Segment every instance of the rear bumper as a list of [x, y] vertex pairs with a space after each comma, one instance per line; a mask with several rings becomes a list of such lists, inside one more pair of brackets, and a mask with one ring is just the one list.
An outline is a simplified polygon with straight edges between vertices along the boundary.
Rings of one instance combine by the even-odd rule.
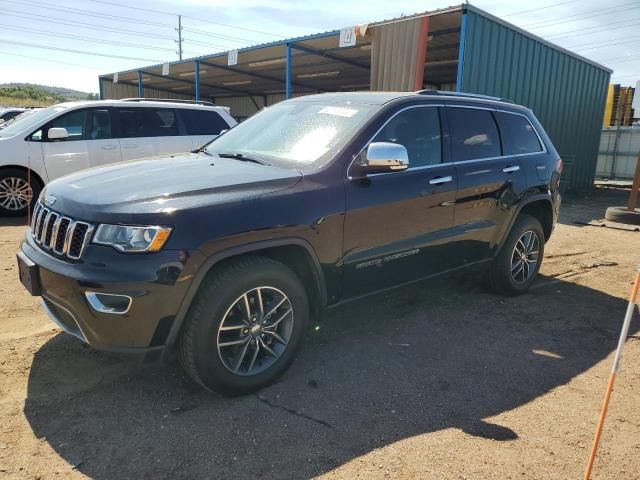
[[[38, 266], [38, 271], [44, 310], [59, 327], [97, 349], [120, 353], [145, 355], [163, 350], [179, 309], [193, 277], [188, 264], [191, 257], [187, 252], [171, 250], [152, 254], [132, 255], [122, 254], [109, 247], [88, 245], [80, 262], [72, 263], [56, 258], [41, 250], [27, 235], [21, 247], [21, 252]], [[132, 298], [127, 311], [116, 313], [106, 313], [95, 308], [86, 296], [86, 292], [92, 292], [119, 295]]]

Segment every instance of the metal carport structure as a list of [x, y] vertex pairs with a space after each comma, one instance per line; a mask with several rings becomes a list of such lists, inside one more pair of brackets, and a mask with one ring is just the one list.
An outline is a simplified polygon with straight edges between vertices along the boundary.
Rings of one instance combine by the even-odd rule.
[[332, 91], [389, 90], [411, 91], [423, 88], [461, 91], [507, 98], [532, 108], [545, 127], [568, 166], [566, 176], [572, 189], [585, 189], [591, 186], [595, 172], [601, 119], [611, 70], [532, 34], [469, 4], [353, 27], [356, 43], [340, 47], [341, 30], [336, 30], [253, 46], [237, 50], [237, 62], [233, 62], [234, 53], [224, 52], [168, 63], [168, 74], [161, 64], [99, 76], [101, 98], [125, 98], [136, 97], [208, 100], [231, 108], [231, 113], [241, 120], [264, 107], [293, 96]]

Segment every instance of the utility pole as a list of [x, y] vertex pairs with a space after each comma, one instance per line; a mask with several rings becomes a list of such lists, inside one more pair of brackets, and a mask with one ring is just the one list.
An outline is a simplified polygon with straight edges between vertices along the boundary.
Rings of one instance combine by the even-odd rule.
[[178, 45], [178, 50], [179, 60], [182, 60], [183, 56], [183, 50], [182, 46], [183, 42], [182, 35], [182, 27], [181, 20], [182, 16], [178, 14], [178, 27], [176, 30], [178, 33], [178, 39], [176, 42]]

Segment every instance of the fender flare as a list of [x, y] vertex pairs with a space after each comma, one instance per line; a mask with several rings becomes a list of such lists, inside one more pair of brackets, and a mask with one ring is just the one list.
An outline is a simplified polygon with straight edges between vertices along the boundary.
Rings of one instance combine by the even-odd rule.
[[170, 347], [175, 343], [193, 301], [200, 287], [206, 276], [217, 263], [228, 258], [239, 255], [255, 252], [269, 248], [287, 246], [301, 246], [306, 250], [312, 262], [312, 270], [320, 297], [321, 305], [327, 305], [327, 294], [323, 271], [314, 249], [306, 240], [298, 237], [284, 237], [280, 238], [253, 242], [222, 250], [205, 259], [195, 275], [179, 308], [172, 326], [165, 343], [165, 347]]
[[505, 229], [501, 232], [498, 245], [499, 246], [498, 251], [501, 249], [505, 241], [523, 208], [527, 205], [542, 200], [547, 201], [553, 216], [553, 201], [549, 193], [545, 192], [546, 193], [537, 193], [524, 198], [517, 205]]

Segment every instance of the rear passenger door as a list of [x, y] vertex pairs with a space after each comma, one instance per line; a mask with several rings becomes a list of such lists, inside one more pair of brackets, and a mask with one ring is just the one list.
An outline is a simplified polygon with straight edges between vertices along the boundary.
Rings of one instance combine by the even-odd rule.
[[191, 140], [191, 150], [198, 149], [218, 136], [222, 131], [230, 128], [226, 121], [215, 111], [211, 110], [181, 109], [180, 112], [182, 116], [189, 136]]
[[88, 110], [85, 120], [85, 127], [87, 143], [89, 155], [89, 163], [91, 167], [104, 165], [121, 161], [120, 144], [113, 134], [111, 108], [93, 108]]
[[156, 107], [133, 107], [127, 108], [121, 107], [120, 112], [121, 144], [122, 157], [126, 160], [158, 155], [186, 152], [191, 151], [191, 142], [179, 120], [177, 109]]
[[457, 266], [489, 258], [493, 255], [502, 227], [509, 221], [513, 209], [526, 186], [526, 179], [520, 167], [520, 158], [516, 155], [505, 155], [494, 111], [486, 108], [454, 106], [447, 106], [451, 159], [455, 163], [458, 182], [455, 211], [455, 226], [457, 234], [452, 245]]

